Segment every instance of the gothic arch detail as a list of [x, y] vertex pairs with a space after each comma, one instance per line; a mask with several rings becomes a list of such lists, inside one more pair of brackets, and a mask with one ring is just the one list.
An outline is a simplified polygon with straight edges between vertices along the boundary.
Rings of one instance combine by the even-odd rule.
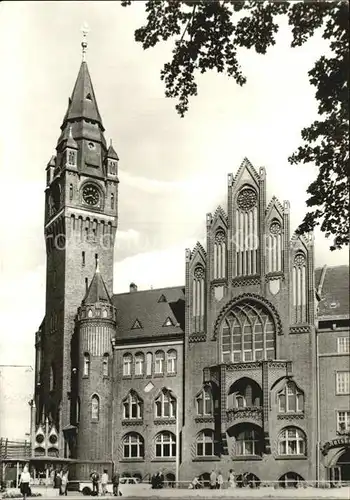
[[226, 232], [220, 227], [215, 231], [214, 242], [214, 260], [213, 279], [222, 279], [226, 277], [227, 248], [226, 239]]
[[303, 323], [307, 323], [307, 292], [308, 288], [307, 277], [307, 261], [306, 256], [304, 252], [298, 250], [295, 255], [293, 260], [292, 273], [292, 277], [293, 303], [293, 324]]

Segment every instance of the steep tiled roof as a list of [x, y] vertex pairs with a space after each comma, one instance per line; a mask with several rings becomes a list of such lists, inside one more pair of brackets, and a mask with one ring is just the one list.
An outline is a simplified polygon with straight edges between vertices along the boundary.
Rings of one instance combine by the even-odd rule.
[[107, 158], [119, 160], [119, 158], [113, 147], [112, 142], [111, 142], [107, 152]]
[[107, 291], [106, 286], [102, 277], [97, 267], [93, 278], [86, 294], [83, 300], [83, 304], [94, 304], [98, 302], [112, 302]]
[[[126, 340], [129, 338], [142, 338], [169, 336], [184, 333], [185, 311], [185, 290], [183, 286], [158, 289], [154, 289], [143, 291], [135, 291], [128, 293], [113, 295], [112, 301], [118, 312], [117, 339], [122, 340]], [[142, 325], [142, 328], [132, 328], [136, 320]], [[170, 318], [174, 326], [164, 326], [169, 318]], [[166, 298], [166, 301], [158, 301], [162, 295]]]
[[321, 298], [319, 305], [318, 317], [349, 316], [349, 266], [345, 265], [340, 266], [330, 267], [325, 267], [325, 272], [322, 285], [322, 274], [323, 268], [319, 268], [315, 270], [315, 281], [316, 289], [319, 289], [319, 294]]

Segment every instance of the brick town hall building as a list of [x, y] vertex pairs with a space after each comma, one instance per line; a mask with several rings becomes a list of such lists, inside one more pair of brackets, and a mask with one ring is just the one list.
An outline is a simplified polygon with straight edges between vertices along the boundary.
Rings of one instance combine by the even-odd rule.
[[45, 230], [47, 265], [45, 317], [36, 335], [36, 374], [32, 413], [32, 463], [70, 462], [71, 477], [88, 478], [92, 468], [116, 467], [121, 473], [146, 477], [161, 469], [168, 479], [191, 480], [195, 474], [205, 479], [213, 469], [220, 470], [226, 480], [231, 467], [237, 475], [247, 472], [267, 481], [350, 479], [350, 447], [348, 266], [314, 269], [314, 238], [290, 235], [290, 203], [266, 198], [266, 174], [264, 168], [255, 169], [246, 158], [235, 174], [228, 174], [227, 209], [218, 207], [213, 214], [206, 214], [206, 245], [185, 251], [186, 273], [183, 286], [138, 291], [133, 283], [127, 293], [113, 295], [113, 257], [118, 218], [118, 157], [112, 145], [107, 146], [101, 117], [86, 62], [83, 60], [62, 125], [55, 153], [46, 167]]

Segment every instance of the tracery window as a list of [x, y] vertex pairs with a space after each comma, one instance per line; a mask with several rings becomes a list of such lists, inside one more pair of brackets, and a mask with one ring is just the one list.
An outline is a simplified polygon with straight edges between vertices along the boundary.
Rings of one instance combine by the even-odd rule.
[[134, 432], [132, 432], [125, 435], [123, 439], [123, 458], [144, 458], [144, 441], [143, 437], [139, 434]]
[[176, 418], [176, 400], [174, 396], [169, 391], [163, 390], [160, 394], [155, 401], [155, 416], [158, 418]]
[[306, 451], [306, 440], [304, 432], [299, 429], [295, 427], [289, 427], [282, 430], [278, 438], [278, 451], [279, 455], [305, 455]]
[[277, 219], [273, 219], [270, 224], [269, 229], [269, 233], [267, 236], [267, 242], [266, 246], [267, 256], [267, 272], [276, 272], [282, 270], [282, 228], [281, 224]]
[[167, 457], [176, 457], [176, 440], [175, 435], [168, 431], [163, 431], [156, 436], [155, 441], [155, 456], [160, 458]]
[[304, 395], [302, 391], [298, 389], [298, 388], [294, 382], [288, 382], [282, 390], [278, 392], [278, 410], [280, 413], [297, 412], [304, 412]]
[[123, 401], [123, 419], [142, 419], [143, 408], [142, 401], [134, 391], [131, 391]]
[[208, 429], [201, 431], [198, 435], [196, 441], [196, 452], [197, 456], [212, 456], [215, 454], [214, 451], [214, 431], [209, 429]]
[[223, 362], [233, 362], [263, 360], [275, 358], [275, 325], [271, 316], [263, 307], [256, 303], [244, 302], [234, 306], [222, 323], [221, 328], [221, 349]]
[[244, 185], [238, 194], [236, 200], [236, 210], [234, 210], [234, 221], [235, 227], [234, 246], [235, 250], [234, 261], [234, 276], [244, 276], [258, 273], [259, 268], [258, 257], [258, 246], [259, 242], [258, 233], [259, 222], [258, 207], [258, 197], [254, 188], [249, 185]]
[[307, 288], [306, 265], [306, 257], [302, 252], [298, 252], [295, 257], [294, 260], [292, 275], [293, 303], [293, 312], [294, 310], [293, 319], [294, 323], [303, 323], [307, 321]]
[[197, 415], [212, 415], [213, 411], [213, 403], [212, 392], [210, 388], [208, 387], [204, 387], [201, 392], [197, 395], [196, 399]]
[[204, 269], [200, 264], [194, 269], [193, 290], [193, 317], [200, 317], [204, 315]]
[[95, 421], [99, 420], [100, 402], [99, 398], [97, 395], [93, 395], [91, 399], [91, 419]]
[[225, 278], [226, 274], [226, 237], [225, 233], [222, 229], [218, 229], [215, 235], [214, 246], [214, 279]]

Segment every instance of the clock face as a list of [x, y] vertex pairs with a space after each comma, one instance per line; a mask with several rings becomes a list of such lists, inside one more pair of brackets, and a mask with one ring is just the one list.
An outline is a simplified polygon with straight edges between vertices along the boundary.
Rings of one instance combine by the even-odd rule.
[[83, 199], [85, 203], [91, 206], [95, 206], [99, 203], [100, 199], [100, 195], [98, 190], [96, 186], [91, 185], [87, 185], [83, 190]]

